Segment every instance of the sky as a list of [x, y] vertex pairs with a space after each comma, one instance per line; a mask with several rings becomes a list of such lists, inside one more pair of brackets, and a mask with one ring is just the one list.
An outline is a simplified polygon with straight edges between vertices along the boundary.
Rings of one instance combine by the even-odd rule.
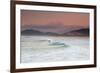
[[51, 32], [62, 33], [67, 32], [73, 30], [84, 28], [88, 28], [89, 26], [89, 13], [80, 13], [76, 12], [78, 13], [72, 12], [62, 12], [46, 11], [42, 11], [26, 10], [21, 10], [21, 23], [22, 29], [34, 29], [39, 30], [45, 32]]

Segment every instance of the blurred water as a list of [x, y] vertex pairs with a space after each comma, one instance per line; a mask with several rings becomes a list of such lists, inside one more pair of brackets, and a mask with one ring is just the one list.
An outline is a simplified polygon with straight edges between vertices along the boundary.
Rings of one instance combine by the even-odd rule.
[[89, 48], [89, 37], [76, 37], [75, 35], [75, 37], [57, 36], [59, 37], [55, 36], [21, 36], [21, 63], [39, 62], [49, 62], [64, 61], [74, 61], [85, 60], [89, 60], [90, 49]]

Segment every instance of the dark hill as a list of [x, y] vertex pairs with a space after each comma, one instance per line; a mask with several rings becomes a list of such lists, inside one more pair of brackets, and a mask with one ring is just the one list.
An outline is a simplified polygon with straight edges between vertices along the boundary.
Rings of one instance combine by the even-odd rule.
[[75, 30], [61, 34], [59, 34], [52, 32], [43, 32], [38, 30], [30, 29], [25, 30], [21, 31], [21, 34], [24, 35], [55, 35], [68, 36], [66, 35], [71, 36], [89, 36], [89, 29], [87, 28], [85, 29], [83, 29]]
[[35, 34], [33, 35], [42, 34], [42, 32], [36, 30], [30, 29], [26, 30], [21, 31], [21, 34], [24, 35], [30, 35]]
[[74, 30], [63, 34], [64, 35], [72, 35], [75, 36], [73, 35], [78, 36], [84, 35], [82, 36], [88, 36], [89, 34], [89, 28], [85, 28], [85, 29]]
[[44, 32], [36, 30], [30, 29], [26, 30], [21, 31], [21, 34], [24, 35], [59, 35], [57, 33], [49, 32]]

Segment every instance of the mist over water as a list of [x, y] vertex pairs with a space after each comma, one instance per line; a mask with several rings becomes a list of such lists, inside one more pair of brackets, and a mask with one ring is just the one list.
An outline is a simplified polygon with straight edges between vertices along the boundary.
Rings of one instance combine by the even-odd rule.
[[68, 36], [69, 37], [65, 36], [23, 36], [22, 34], [21, 39], [21, 63], [28, 63], [35, 62], [33, 63], [38, 62], [50, 62], [65, 61], [70, 61], [89, 60], [90, 49], [89, 46], [89, 37], [84, 37]]

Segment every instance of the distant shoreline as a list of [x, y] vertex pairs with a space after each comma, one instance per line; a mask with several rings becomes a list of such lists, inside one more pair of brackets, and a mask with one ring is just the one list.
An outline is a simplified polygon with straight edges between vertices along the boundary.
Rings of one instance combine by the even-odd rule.
[[89, 35], [27, 35], [23, 34], [25, 35], [21, 34], [21, 36], [57, 36], [58, 37], [62, 36], [66, 37], [64, 36], [69, 37], [69, 36], [72, 37], [89, 37]]

